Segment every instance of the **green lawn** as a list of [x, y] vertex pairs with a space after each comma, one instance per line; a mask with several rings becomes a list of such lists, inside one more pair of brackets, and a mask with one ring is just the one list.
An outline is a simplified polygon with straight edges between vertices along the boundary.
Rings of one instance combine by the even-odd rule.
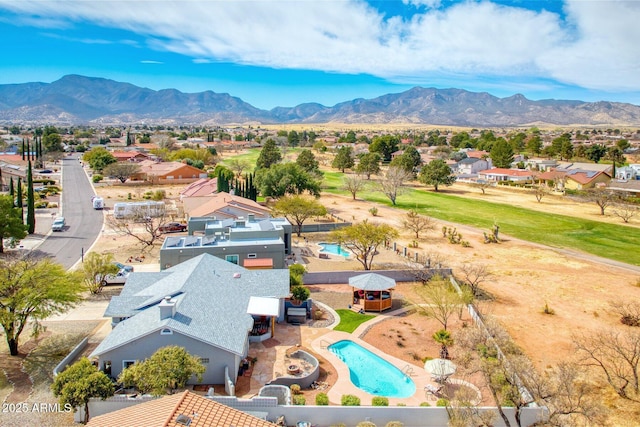
[[348, 333], [352, 333], [359, 325], [375, 317], [374, 315], [363, 314], [357, 313], [351, 310], [347, 309], [338, 309], [336, 311], [340, 317], [340, 323], [333, 330], [339, 331], [343, 331]]
[[[489, 232], [495, 222], [500, 226], [500, 232], [519, 239], [560, 248], [572, 249], [634, 265], [640, 265], [640, 233], [638, 229], [626, 226], [606, 223], [561, 215], [551, 214], [512, 206], [428, 191], [412, 189], [398, 198], [396, 207], [402, 209], [415, 209], [421, 213], [438, 219], [476, 227]], [[330, 172], [325, 174], [324, 190], [330, 193], [348, 195], [346, 191], [340, 189], [342, 173]], [[391, 206], [390, 200], [378, 192], [369, 190], [357, 194], [359, 198]]]
[[246, 153], [238, 154], [233, 153], [233, 151], [227, 151], [223, 152], [223, 158], [220, 162], [221, 164], [226, 165], [226, 162], [231, 159], [245, 160], [249, 165], [255, 166], [258, 157], [260, 152], [260, 148], [253, 148], [246, 151]]

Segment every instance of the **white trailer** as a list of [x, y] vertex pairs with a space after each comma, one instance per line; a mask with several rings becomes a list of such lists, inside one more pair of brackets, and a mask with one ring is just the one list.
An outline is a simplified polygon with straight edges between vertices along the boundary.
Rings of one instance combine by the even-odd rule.
[[102, 210], [104, 207], [104, 199], [101, 197], [93, 197], [92, 200], [92, 204], [94, 209], [97, 210]]
[[146, 201], [144, 202], [123, 202], [115, 203], [113, 212], [115, 219], [136, 218], [151, 218], [163, 216], [165, 212], [165, 202]]

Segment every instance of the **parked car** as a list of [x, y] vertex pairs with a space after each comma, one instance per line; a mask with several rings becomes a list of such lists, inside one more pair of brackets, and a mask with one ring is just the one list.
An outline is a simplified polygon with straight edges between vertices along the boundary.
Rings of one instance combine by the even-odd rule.
[[183, 232], [187, 230], [187, 224], [176, 222], [169, 222], [159, 227], [159, 231], [162, 233], [181, 232]]
[[51, 227], [52, 231], [63, 231], [66, 225], [65, 218], [63, 217], [57, 217], [53, 222]]

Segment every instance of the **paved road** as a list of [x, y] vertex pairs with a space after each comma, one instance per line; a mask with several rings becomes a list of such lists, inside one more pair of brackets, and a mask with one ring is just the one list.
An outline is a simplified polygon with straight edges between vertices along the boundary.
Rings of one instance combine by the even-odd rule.
[[61, 207], [62, 211], [61, 215], [65, 217], [67, 225], [64, 231], [51, 233], [37, 249], [52, 256], [66, 268], [70, 268], [81, 259], [83, 251], [87, 251], [98, 237], [103, 227], [103, 212], [92, 209], [91, 198], [95, 193], [89, 180], [80, 163], [78, 153], [71, 156], [65, 156], [62, 161], [62, 180]]

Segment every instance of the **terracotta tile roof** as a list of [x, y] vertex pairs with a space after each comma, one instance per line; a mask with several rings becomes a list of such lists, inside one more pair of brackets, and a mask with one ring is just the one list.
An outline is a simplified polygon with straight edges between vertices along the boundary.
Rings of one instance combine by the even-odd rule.
[[181, 427], [185, 425], [177, 422], [179, 415], [188, 416], [191, 420], [190, 427], [227, 427], [231, 426], [254, 427], [274, 427], [271, 423], [188, 391], [182, 393], [168, 396], [142, 403], [106, 414], [94, 417], [85, 425], [89, 427]]
[[496, 175], [517, 176], [533, 176], [532, 171], [526, 170], [522, 170], [502, 168], [493, 168], [488, 170], [480, 171], [479, 174], [488, 175]]
[[137, 151], [113, 151], [111, 154], [117, 159], [132, 159], [137, 157], [141, 157], [146, 159], [150, 158], [148, 154]]
[[489, 157], [490, 153], [489, 153], [485, 151], [466, 151], [467, 157], [474, 158], [482, 159], [484, 157]]
[[217, 178], [202, 178], [190, 184], [182, 190], [180, 193], [182, 197], [196, 197], [209, 196], [213, 194], [217, 193]]
[[237, 196], [224, 192], [213, 194], [213, 197], [205, 203], [191, 210], [188, 214], [193, 217], [214, 216], [218, 211], [220, 215], [229, 216], [222, 210], [226, 207], [234, 207], [243, 211], [246, 212], [245, 216], [251, 213], [255, 214], [258, 217], [269, 217], [269, 210], [263, 206], [252, 200]]

